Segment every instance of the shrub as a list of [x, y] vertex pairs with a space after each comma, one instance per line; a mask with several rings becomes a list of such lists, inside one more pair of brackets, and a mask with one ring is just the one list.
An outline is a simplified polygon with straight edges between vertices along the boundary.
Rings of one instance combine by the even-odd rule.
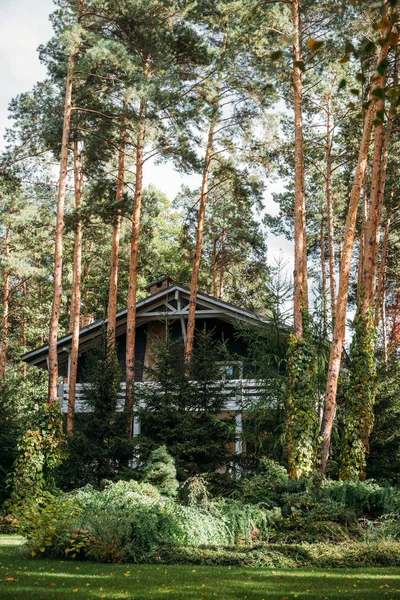
[[108, 347], [105, 332], [97, 344], [85, 355], [83, 379], [87, 384], [84, 389], [85, 402], [90, 409], [90, 414], [75, 414], [75, 436], [68, 436], [66, 443], [67, 458], [57, 471], [57, 483], [65, 491], [80, 487], [88, 483], [100, 487], [104, 479], [116, 480], [120, 478], [120, 473], [126, 466], [133, 455], [133, 442], [126, 439], [125, 428], [125, 414], [116, 411], [120, 389], [121, 373], [116, 352]]
[[121, 481], [117, 483], [109, 483], [102, 492], [89, 486], [75, 492], [48, 498], [47, 504], [35, 504], [26, 509], [21, 517], [20, 532], [27, 537], [28, 544], [35, 552], [43, 550], [56, 555], [85, 556], [101, 561], [118, 562], [129, 559], [136, 560], [137, 555], [163, 544], [171, 544], [184, 546], [215, 545], [223, 546], [242, 545], [251, 545], [256, 541], [267, 540], [279, 516], [278, 511], [265, 511], [262, 506], [242, 505], [239, 501], [223, 500], [202, 505], [191, 505], [183, 506], [164, 496], [152, 484]]
[[16, 512], [28, 502], [32, 502], [43, 497], [55, 490], [54, 471], [61, 461], [63, 455], [62, 448], [61, 417], [60, 408], [58, 404], [51, 405], [43, 404], [36, 406], [36, 411], [30, 415], [30, 420], [17, 443], [17, 455], [13, 467], [13, 471], [10, 475], [7, 482], [12, 490], [10, 499], [6, 503], [6, 509], [12, 512]]
[[61, 550], [68, 554], [69, 543], [70, 537], [78, 531], [78, 517], [80, 509], [74, 499], [66, 494], [62, 493], [56, 497], [50, 494], [43, 494], [41, 498], [28, 500], [20, 510], [17, 518], [19, 523], [18, 528], [19, 533], [25, 536], [27, 541], [27, 545], [31, 548], [33, 556], [38, 553], [59, 554]]
[[359, 516], [364, 515], [368, 515], [374, 517], [384, 514], [395, 512], [400, 512], [400, 491], [393, 487], [383, 487], [371, 480], [369, 481], [326, 481], [323, 485], [324, 495], [339, 503], [342, 506], [352, 510]]
[[258, 568], [280, 568], [284, 569], [305, 567], [322, 568], [338, 568], [400, 566], [400, 544], [396, 542], [377, 543], [373, 542], [359, 542], [355, 543], [329, 544], [324, 543], [312, 544], [258, 544], [251, 547], [236, 548], [211, 546], [185, 547], [168, 544], [161, 545], [144, 554], [136, 555], [136, 562], [162, 564], [207, 565], [222, 566], [236, 566]]
[[208, 482], [203, 477], [195, 476], [187, 479], [179, 488], [179, 501], [184, 505], [194, 506], [198, 505], [207, 506], [210, 501], [210, 496], [207, 488]]
[[390, 514], [382, 516], [379, 522], [374, 522], [367, 524], [369, 525], [367, 533], [370, 540], [377, 541], [381, 540], [388, 541], [400, 541], [400, 517], [398, 513], [394, 514]]
[[152, 484], [164, 495], [172, 498], [176, 496], [179, 485], [176, 475], [175, 461], [169, 454], [165, 445], [153, 450], [143, 472], [143, 482]]
[[279, 501], [280, 491], [285, 488], [290, 484], [287, 471], [283, 466], [270, 459], [263, 458], [259, 462], [256, 472], [249, 477], [244, 477], [239, 484], [239, 496], [244, 502], [255, 503], [263, 503], [270, 506], [276, 505]]

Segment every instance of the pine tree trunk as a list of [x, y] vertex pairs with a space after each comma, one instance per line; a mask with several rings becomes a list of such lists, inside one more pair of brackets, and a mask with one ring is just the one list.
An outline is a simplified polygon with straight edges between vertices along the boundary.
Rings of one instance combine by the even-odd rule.
[[326, 277], [325, 256], [325, 241], [324, 222], [324, 218], [321, 218], [320, 229], [320, 242], [321, 264], [321, 271], [322, 293], [322, 300], [323, 322], [323, 334], [325, 339], [327, 333], [328, 320], [327, 307], [327, 281]]
[[[114, 225], [112, 240], [111, 261], [109, 291], [107, 318], [107, 343], [110, 350], [115, 349], [116, 335], [115, 337], [116, 327], [117, 297], [118, 285], [118, 271], [121, 222], [121, 214], [118, 209]], [[118, 177], [116, 195], [116, 203], [121, 202], [123, 198], [125, 173], [125, 156], [126, 134], [126, 113], [122, 118], [120, 134], [120, 138], [118, 164]], [[124, 104], [124, 110], [127, 108]]]
[[[380, 241], [380, 235], [385, 192], [387, 170], [390, 145], [393, 126], [393, 120], [396, 115], [397, 107], [397, 100], [394, 96], [391, 101], [384, 137], [381, 161], [380, 177], [378, 197], [378, 208], [377, 221], [374, 242], [374, 250], [372, 262], [371, 289], [371, 293], [370, 304], [373, 305], [375, 301], [378, 266]], [[393, 81], [393, 85], [397, 88], [398, 82], [398, 49], [396, 49], [395, 65]], [[390, 228], [390, 220], [389, 225]]]
[[136, 174], [134, 208], [132, 227], [129, 286], [128, 295], [127, 320], [126, 357], [126, 398], [125, 402], [126, 420], [126, 435], [129, 440], [132, 436], [133, 413], [134, 401], [135, 361], [136, 317], [137, 282], [138, 270], [138, 258], [141, 212], [143, 188], [143, 170], [145, 135], [145, 127], [146, 109], [145, 102], [142, 100], [140, 105], [139, 130], [137, 141], [136, 156]]
[[[386, 313], [386, 302], [385, 285], [384, 285], [383, 290], [382, 303], [381, 305], [382, 309], [381, 313], [382, 315], [382, 334], [383, 348], [384, 362], [386, 366], [388, 362], [388, 343], [387, 336]], [[384, 283], [385, 284], [385, 280]]]
[[[3, 308], [1, 332], [0, 353], [0, 382], [4, 380], [5, 376], [7, 356], [7, 347], [9, 324], [9, 288], [10, 272], [6, 266], [3, 281]], [[4, 247], [5, 245], [4, 255], [6, 260], [10, 253], [9, 242], [9, 227], [7, 224], [4, 237]]]
[[[24, 352], [26, 351], [26, 345], [27, 347], [26, 338], [26, 328], [27, 324], [25, 306], [25, 301], [24, 303], [23, 310], [21, 318], [21, 346]], [[26, 302], [27, 292], [27, 285], [26, 280], [22, 286], [22, 294]], [[27, 365], [25, 361], [23, 362], [22, 371], [25, 378], [27, 375]]]
[[[93, 320], [92, 315], [89, 314], [88, 309], [88, 287], [86, 284], [93, 262], [93, 259], [87, 261], [83, 269], [83, 306], [81, 322], [81, 326], [84, 327], [90, 324]], [[88, 254], [93, 253], [94, 246], [94, 242], [90, 240], [88, 250]]]
[[328, 241], [329, 263], [329, 277], [331, 304], [332, 326], [336, 309], [336, 281], [335, 258], [334, 231], [334, 217], [332, 191], [332, 144], [333, 138], [331, 120], [332, 113], [331, 102], [331, 97], [328, 98], [326, 129], [326, 199], [327, 209]]
[[223, 230], [221, 238], [221, 247], [220, 266], [220, 270], [219, 293], [219, 299], [223, 301], [224, 293], [224, 289], [225, 267], [225, 230]]
[[213, 235], [213, 243], [212, 264], [212, 284], [213, 296], [216, 297], [217, 295], [217, 235], [215, 232]]
[[[341, 358], [345, 335], [346, 315], [351, 262], [360, 193], [367, 166], [369, 148], [374, 120], [377, 109], [377, 104], [373, 92], [384, 85], [385, 76], [376, 76], [373, 83], [370, 97], [371, 101], [367, 109], [364, 120], [362, 136], [355, 175], [350, 197], [341, 260], [338, 295], [334, 329], [329, 362], [326, 391], [321, 429], [322, 444], [321, 453], [321, 470], [325, 474], [328, 462], [332, 427], [336, 405], [336, 397]], [[389, 44], [386, 40], [381, 48], [378, 64], [387, 57], [389, 50]], [[382, 36], [384, 40], [388, 33], [386, 29]]]
[[208, 196], [208, 185], [210, 173], [210, 166], [213, 148], [215, 127], [217, 120], [217, 115], [219, 100], [219, 91], [215, 105], [212, 118], [210, 123], [203, 173], [200, 203], [197, 222], [196, 241], [195, 253], [191, 280], [186, 342], [185, 349], [185, 360], [189, 365], [193, 348], [195, 328], [195, 320], [196, 306], [198, 287], [203, 238], [205, 215]]
[[66, 423], [66, 430], [69, 435], [73, 435], [74, 431], [74, 419], [75, 413], [76, 391], [79, 349], [80, 314], [81, 310], [81, 286], [82, 264], [82, 242], [83, 232], [81, 216], [81, 200], [84, 180], [83, 171], [80, 172], [79, 164], [78, 141], [74, 140], [73, 152], [74, 168], [75, 206], [77, 219], [76, 224], [74, 247], [73, 276], [72, 289], [72, 297], [70, 321], [70, 331], [72, 335], [69, 376], [68, 381], [69, 386], [68, 403]]
[[[371, 179], [371, 187], [370, 200], [367, 223], [366, 222], [365, 244], [363, 262], [361, 289], [361, 313], [364, 315], [368, 313], [370, 307], [374, 302], [374, 295], [376, 275], [376, 270], [374, 267], [375, 256], [377, 245], [377, 233], [379, 229], [379, 209], [382, 167], [382, 154], [384, 135], [383, 121], [381, 121], [375, 126], [373, 160], [372, 164]], [[385, 104], [384, 99], [379, 99], [377, 103], [377, 110], [383, 115]], [[383, 85], [387, 82], [385, 78]]]
[[359, 247], [358, 269], [357, 288], [357, 301], [359, 302], [361, 298], [362, 286], [362, 267], [364, 258], [365, 248], [366, 229], [366, 225], [368, 217], [368, 195], [366, 185], [366, 176], [362, 190], [363, 201], [362, 202], [362, 217]]
[[[60, 169], [57, 204], [55, 245], [54, 256], [53, 298], [49, 334], [49, 350], [48, 355], [49, 375], [48, 404], [55, 404], [57, 400], [58, 368], [58, 359], [57, 344], [62, 294], [63, 247], [64, 215], [64, 208], [67, 178], [68, 155], [72, 102], [73, 74], [76, 54], [72, 54], [68, 63], [65, 98], [63, 130], [60, 160]], [[84, 5], [84, 0], [80, 0], [80, 5], [78, 17], [79, 24]]]
[[305, 205], [304, 172], [304, 157], [303, 124], [302, 105], [303, 101], [302, 72], [300, 65], [302, 61], [301, 44], [301, 38], [302, 34], [301, 25], [300, 4], [299, 0], [292, 0], [292, 19], [294, 30], [294, 39], [293, 90], [295, 147], [294, 148], [294, 181], [295, 187], [294, 210], [294, 333], [297, 338], [303, 337], [303, 311], [308, 309], [307, 274], [306, 218]]
[[391, 213], [388, 209], [386, 221], [384, 239], [383, 243], [381, 260], [378, 281], [378, 287], [376, 296], [375, 309], [375, 314], [374, 319], [375, 327], [378, 327], [379, 323], [380, 316], [383, 309], [384, 301], [385, 290], [386, 268], [388, 249], [389, 238], [391, 223]]

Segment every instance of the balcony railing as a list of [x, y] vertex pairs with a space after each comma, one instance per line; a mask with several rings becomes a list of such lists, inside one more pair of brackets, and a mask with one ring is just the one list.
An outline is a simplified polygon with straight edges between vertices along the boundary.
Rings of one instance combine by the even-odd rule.
[[[234, 380], [215, 381], [215, 386], [218, 390], [218, 392], [226, 396], [225, 410], [234, 411], [241, 411], [254, 404], [264, 396], [264, 385], [262, 381], [258, 380], [252, 380], [238, 379]], [[89, 384], [77, 384], [76, 395], [75, 412], [91, 412], [86, 405], [85, 396], [85, 389]], [[63, 413], [67, 412], [69, 389], [68, 384], [59, 384], [58, 393]], [[126, 384], [122, 381], [119, 393], [117, 411], [123, 411], [126, 389]], [[150, 386], [157, 389], [158, 384], [154, 382], [136, 382], [135, 386], [140, 398], [140, 393]], [[197, 382], [192, 382], [194, 386]]]

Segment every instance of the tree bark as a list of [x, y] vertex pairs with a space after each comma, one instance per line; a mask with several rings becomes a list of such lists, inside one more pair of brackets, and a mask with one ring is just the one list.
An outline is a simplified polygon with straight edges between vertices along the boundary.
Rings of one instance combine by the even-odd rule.
[[221, 245], [220, 266], [220, 270], [219, 293], [219, 299], [223, 301], [224, 293], [224, 289], [225, 267], [225, 239], [226, 235], [225, 232], [225, 228], [222, 232], [221, 239]]
[[378, 281], [378, 287], [376, 296], [375, 307], [375, 312], [374, 321], [375, 327], [378, 327], [379, 323], [380, 316], [383, 309], [385, 290], [386, 268], [388, 249], [389, 238], [391, 223], [391, 213], [388, 209], [386, 221], [384, 239], [383, 243], [381, 260]]
[[294, 41], [293, 50], [294, 54], [293, 77], [294, 131], [295, 136], [294, 145], [294, 183], [295, 187], [294, 208], [294, 333], [299, 340], [303, 335], [303, 311], [308, 309], [307, 274], [306, 216], [305, 205], [304, 170], [304, 152], [302, 107], [303, 99], [302, 68], [301, 70], [302, 56], [301, 47], [302, 29], [299, 0], [292, 0], [292, 21], [294, 29]]
[[[379, 228], [379, 210], [382, 168], [383, 164], [382, 157], [384, 134], [383, 122], [381, 121], [375, 126], [373, 160], [372, 165], [370, 202], [366, 227], [361, 288], [361, 314], [367, 314], [371, 305], [374, 303], [374, 295], [376, 275], [376, 270], [374, 267], [375, 256], [377, 245], [377, 236]], [[385, 104], [384, 98], [377, 101], [377, 110], [383, 115]], [[385, 86], [386, 78], [383, 83]]]
[[[110, 350], [115, 349], [116, 335], [116, 328], [117, 296], [118, 286], [118, 271], [121, 222], [121, 213], [118, 208], [114, 225], [112, 240], [111, 261], [109, 291], [107, 318], [107, 343]], [[118, 177], [116, 195], [116, 203], [122, 202], [125, 182], [125, 156], [126, 134], [126, 114], [124, 113], [121, 124], [118, 163]], [[126, 107], [124, 104], [124, 111]]]
[[81, 215], [81, 201], [84, 177], [83, 172], [79, 167], [79, 162], [78, 141], [74, 140], [73, 152], [74, 170], [75, 203], [76, 215], [76, 225], [74, 245], [73, 279], [72, 286], [72, 297], [70, 321], [70, 331], [72, 335], [70, 362], [70, 368], [68, 376], [69, 392], [66, 425], [67, 434], [74, 435], [74, 419], [75, 413], [76, 391], [79, 349], [80, 314], [81, 310], [81, 289], [82, 267], [82, 243], [83, 231]]
[[144, 100], [141, 100], [139, 118], [139, 131], [137, 139], [136, 156], [136, 175], [134, 205], [132, 228], [128, 298], [127, 317], [126, 362], [126, 397], [125, 401], [126, 421], [126, 435], [129, 440], [132, 436], [132, 430], [134, 399], [135, 363], [136, 316], [137, 281], [138, 271], [138, 258], [141, 212], [143, 189], [143, 169], [144, 157], [146, 106]]
[[[367, 166], [369, 148], [374, 120], [377, 109], [377, 103], [373, 92], [384, 85], [385, 77], [381, 75], [376, 75], [372, 84], [370, 102], [365, 115], [362, 136], [355, 175], [350, 197], [341, 261], [338, 295], [334, 329], [329, 362], [326, 392], [321, 429], [322, 444], [321, 453], [321, 470], [325, 474], [328, 462], [332, 427], [336, 405], [336, 397], [341, 358], [345, 335], [347, 300], [353, 246], [358, 207], [361, 189]], [[378, 64], [387, 57], [389, 50], [389, 42], [385, 40], [385, 44], [381, 47]], [[381, 36], [384, 40], [390, 29], [386, 29]]]
[[364, 184], [362, 191], [362, 195], [363, 199], [362, 204], [362, 218], [360, 235], [359, 248], [358, 270], [357, 287], [357, 301], [359, 302], [361, 298], [362, 284], [362, 267], [364, 259], [365, 248], [366, 230], [366, 225], [368, 217], [368, 194], [366, 185], [366, 181], [367, 177], [365, 177]]
[[329, 262], [329, 277], [331, 304], [332, 326], [334, 325], [334, 316], [336, 309], [336, 280], [335, 257], [334, 232], [334, 215], [333, 208], [332, 185], [332, 147], [333, 139], [331, 119], [332, 115], [331, 98], [329, 95], [327, 104], [326, 139], [326, 193], [327, 215], [328, 242]]
[[213, 243], [212, 264], [212, 284], [213, 296], [216, 297], [217, 295], [217, 240], [218, 236], [215, 232], [213, 235]]
[[[380, 241], [380, 235], [382, 220], [382, 216], [384, 201], [389, 152], [392, 132], [393, 128], [393, 121], [396, 114], [396, 107], [397, 101], [394, 96], [391, 101], [384, 137], [381, 161], [380, 178], [378, 196], [378, 210], [375, 237], [373, 241], [374, 248], [373, 249], [371, 283], [371, 293], [370, 304], [373, 305], [375, 301]], [[393, 84], [396, 88], [398, 84], [398, 48], [396, 50], [394, 70]], [[390, 228], [390, 212], [388, 212], [389, 226]]]
[[[84, 327], [88, 325], [93, 322], [93, 318], [91, 314], [89, 314], [88, 309], [88, 288], [85, 282], [89, 276], [90, 270], [93, 263], [93, 258], [85, 263], [83, 270], [83, 306], [81, 322], [81, 326]], [[94, 241], [89, 242], [88, 252], [89, 254], [93, 251], [94, 245]]]
[[328, 318], [327, 309], [327, 283], [325, 261], [325, 240], [324, 223], [324, 219], [322, 216], [320, 226], [320, 242], [321, 264], [321, 271], [322, 293], [322, 300], [323, 322], [323, 333], [325, 339], [327, 335]]
[[197, 222], [196, 241], [195, 253], [191, 280], [188, 317], [186, 342], [185, 349], [185, 360], [189, 366], [193, 348], [195, 328], [195, 317], [198, 286], [198, 280], [200, 269], [205, 216], [208, 194], [208, 185], [210, 173], [210, 168], [214, 139], [215, 128], [217, 120], [217, 114], [219, 102], [219, 91], [218, 94], [210, 124], [207, 143], [205, 159], [202, 180], [200, 203]]
[[381, 308], [382, 316], [382, 338], [383, 346], [384, 364], [387, 365], [388, 361], [388, 345], [387, 336], [386, 313], [386, 302], [385, 285], [383, 288], [383, 292]]
[[[27, 324], [25, 306], [25, 302], [24, 302], [22, 314], [21, 319], [21, 345], [25, 353], [26, 349], [26, 326]], [[26, 280], [22, 286], [22, 294], [26, 302], [27, 292], [27, 285]], [[27, 375], [27, 366], [26, 362], [23, 362], [22, 371], [25, 378]]]
[[[0, 353], [0, 381], [3, 381], [5, 377], [7, 354], [7, 347], [9, 324], [9, 290], [10, 272], [7, 266], [6, 268], [3, 280], [3, 308], [1, 332]], [[7, 225], [5, 230], [4, 241], [4, 255], [6, 259], [9, 255], [10, 251], [9, 244], [9, 226]]]
[[[63, 247], [64, 215], [64, 208], [67, 178], [68, 155], [72, 102], [73, 74], [76, 52], [70, 56], [68, 64], [65, 98], [62, 142], [60, 160], [60, 169], [58, 191], [56, 221], [56, 231], [54, 257], [53, 298], [49, 334], [49, 350], [48, 354], [49, 366], [49, 376], [48, 399], [48, 404], [55, 404], [57, 400], [58, 368], [58, 354], [57, 349], [58, 331], [62, 294]], [[77, 19], [79, 24], [84, 6], [84, 0], [80, 0], [79, 14]]]

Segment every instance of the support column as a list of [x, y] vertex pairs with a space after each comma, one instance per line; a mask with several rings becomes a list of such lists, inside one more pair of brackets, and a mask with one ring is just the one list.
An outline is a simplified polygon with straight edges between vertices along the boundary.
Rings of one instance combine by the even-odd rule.
[[243, 442], [242, 438], [243, 428], [243, 418], [242, 413], [241, 411], [236, 413], [235, 418], [235, 453], [238, 454], [242, 454], [243, 450]]
[[134, 437], [138, 436], [141, 432], [141, 424], [140, 419], [139, 417], [135, 415], [133, 421], [133, 437]]

